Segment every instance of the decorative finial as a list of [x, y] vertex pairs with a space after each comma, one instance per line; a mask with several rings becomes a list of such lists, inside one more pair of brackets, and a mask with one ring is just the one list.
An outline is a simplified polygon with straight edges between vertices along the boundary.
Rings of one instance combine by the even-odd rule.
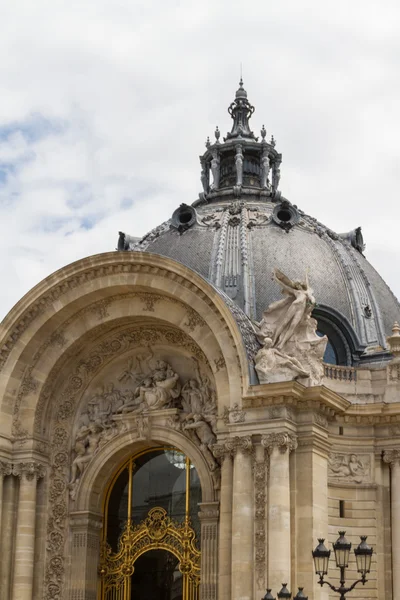
[[270, 143], [272, 147], [275, 147], [276, 145], [276, 141], [273, 135], [271, 135], [271, 138]]
[[211, 146], [211, 144], [209, 136], [208, 135], [205, 145], [207, 149]]
[[220, 132], [218, 126], [216, 126], [215, 133], [215, 137], [217, 141], [217, 143], [218, 143], [220, 136]]
[[266, 133], [267, 133], [264, 125], [263, 124], [261, 131], [261, 136], [263, 141], [265, 141]]
[[239, 87], [242, 88], [243, 88], [243, 80], [242, 75], [240, 78]]
[[392, 335], [387, 338], [387, 340], [390, 352], [397, 358], [400, 357], [400, 328], [399, 324], [396, 320], [392, 328]]

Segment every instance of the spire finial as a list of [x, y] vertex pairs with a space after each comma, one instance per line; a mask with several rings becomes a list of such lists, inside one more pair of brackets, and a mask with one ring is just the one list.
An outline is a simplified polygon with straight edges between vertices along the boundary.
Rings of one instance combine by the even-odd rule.
[[261, 135], [263, 142], [265, 141], [266, 133], [267, 133], [264, 125], [263, 124], [261, 131]]

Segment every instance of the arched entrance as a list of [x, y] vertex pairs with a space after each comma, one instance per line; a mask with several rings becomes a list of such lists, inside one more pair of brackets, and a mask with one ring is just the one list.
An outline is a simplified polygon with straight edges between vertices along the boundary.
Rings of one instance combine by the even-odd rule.
[[104, 530], [100, 561], [100, 600], [198, 600], [200, 577], [200, 525], [198, 515], [198, 506], [201, 501], [201, 490], [199, 478], [195, 467], [183, 453], [175, 448], [159, 447], [146, 450], [132, 457], [121, 467], [112, 480], [108, 489], [104, 509]]

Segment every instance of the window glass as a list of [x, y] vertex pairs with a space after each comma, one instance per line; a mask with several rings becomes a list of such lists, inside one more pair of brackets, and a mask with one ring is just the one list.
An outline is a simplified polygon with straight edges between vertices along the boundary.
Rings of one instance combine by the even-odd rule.
[[[154, 449], [133, 459], [132, 495], [131, 516], [134, 525], [139, 525], [147, 516], [150, 509], [157, 507], [164, 508], [170, 518], [179, 523], [183, 522], [186, 512], [186, 456], [181, 452], [175, 449]], [[121, 472], [114, 484], [109, 496], [107, 518], [107, 540], [114, 553], [118, 548], [118, 540], [128, 517], [128, 493], [129, 471], [127, 466]], [[191, 463], [190, 468], [189, 513], [191, 524], [196, 533], [196, 539], [200, 540], [199, 504], [201, 500], [201, 490], [199, 477], [195, 468]]]

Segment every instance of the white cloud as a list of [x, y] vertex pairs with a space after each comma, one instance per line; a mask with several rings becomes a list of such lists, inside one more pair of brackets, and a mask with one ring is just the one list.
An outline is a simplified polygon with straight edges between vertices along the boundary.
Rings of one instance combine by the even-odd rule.
[[3, 92], [0, 97], [0, 239], [2, 291], [0, 309], [2, 316], [32, 286], [55, 269], [79, 258], [115, 248], [119, 228], [139, 236], [166, 219], [181, 202], [193, 202], [200, 191], [198, 157], [217, 123], [223, 133], [231, 126], [226, 110], [236, 89], [240, 62], [244, 65], [245, 86], [257, 110], [252, 120], [255, 131], [264, 123], [269, 133], [274, 133], [283, 156], [281, 190], [292, 202], [340, 233], [362, 224], [367, 246], [367, 256], [399, 296], [400, 280], [398, 267], [400, 207], [396, 197], [400, 181], [398, 146], [400, 87], [397, 74], [400, 45], [397, 28], [400, 10], [395, 2], [371, 0], [363, 2], [299, 0], [255, 1], [247, 7], [236, 1], [92, 0], [16, 0], [1, 7], [0, 70]]

